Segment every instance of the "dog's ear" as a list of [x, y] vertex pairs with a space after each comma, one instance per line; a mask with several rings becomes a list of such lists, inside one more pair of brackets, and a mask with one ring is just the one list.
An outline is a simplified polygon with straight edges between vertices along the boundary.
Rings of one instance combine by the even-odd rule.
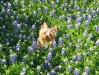
[[46, 22], [42, 22], [44, 23], [42, 24], [41, 29], [46, 28], [47, 28], [47, 23]]
[[52, 28], [56, 31], [58, 30], [58, 26], [56, 25], [55, 24]]

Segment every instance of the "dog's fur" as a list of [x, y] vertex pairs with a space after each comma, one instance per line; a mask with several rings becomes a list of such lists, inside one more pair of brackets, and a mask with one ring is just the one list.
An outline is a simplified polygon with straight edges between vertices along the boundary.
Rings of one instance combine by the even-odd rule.
[[41, 29], [39, 31], [39, 36], [37, 40], [37, 47], [44, 47], [47, 43], [47, 45], [51, 45], [53, 42], [54, 40], [55, 42], [55, 36], [56, 38], [58, 26], [56, 25], [52, 26], [54, 27], [48, 28], [48, 26], [46, 22], [43, 22], [42, 26], [41, 24]]

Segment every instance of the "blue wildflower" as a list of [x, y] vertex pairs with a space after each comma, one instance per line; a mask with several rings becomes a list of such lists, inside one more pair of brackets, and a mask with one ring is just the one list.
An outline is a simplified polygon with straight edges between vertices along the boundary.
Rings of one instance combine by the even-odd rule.
[[27, 56], [23, 56], [25, 57], [22, 57], [22, 62], [25, 62], [27, 58]]
[[82, 58], [82, 56], [79, 52], [77, 55], [77, 59], [79, 62]]
[[36, 49], [34, 48], [38, 47], [36, 45], [36, 41], [33, 41], [32, 44], [32, 48]]
[[3, 18], [1, 16], [0, 18], [0, 22], [3, 22]]
[[57, 43], [54, 41], [52, 44], [53, 47], [56, 47]]
[[37, 12], [35, 10], [33, 13], [33, 17], [36, 17], [37, 16]]
[[35, 50], [30, 46], [29, 45], [27, 49], [29, 52], [33, 52]]
[[84, 69], [84, 72], [89, 73], [90, 72], [90, 68], [86, 66]]
[[48, 61], [46, 59], [44, 63], [43, 64], [43, 65], [45, 68], [49, 68]]
[[37, 66], [36, 70], [39, 71], [41, 71], [41, 67], [39, 66]]
[[52, 59], [52, 53], [50, 51], [47, 56], [47, 59], [51, 61]]
[[74, 61], [76, 61], [77, 57], [75, 56], [73, 56], [72, 59]]
[[28, 16], [26, 16], [24, 20], [24, 23], [27, 24], [28, 24]]
[[17, 59], [17, 55], [15, 54], [11, 54], [10, 57], [10, 61], [11, 63], [15, 63]]
[[75, 68], [74, 73], [74, 75], [80, 75], [80, 73], [79, 69]]
[[32, 25], [31, 29], [32, 27], [32, 29], [36, 29], [36, 25], [34, 25], [36, 24]]
[[12, 8], [11, 2], [10, 4], [8, 1], [7, 6], [7, 8], [10, 9]]
[[62, 48], [61, 53], [63, 56], [66, 55], [66, 49], [64, 48]]
[[44, 13], [47, 14], [48, 12], [48, 7], [45, 7], [44, 5]]
[[61, 36], [58, 41], [59, 46], [60, 45], [63, 45], [63, 42]]
[[67, 69], [70, 73], [73, 69], [71, 68], [73, 67], [69, 65]]
[[97, 25], [95, 25], [96, 31], [99, 31], [99, 26]]
[[50, 74], [51, 75], [56, 75], [56, 73], [53, 69]]
[[97, 45], [99, 45], [99, 38], [96, 42]]

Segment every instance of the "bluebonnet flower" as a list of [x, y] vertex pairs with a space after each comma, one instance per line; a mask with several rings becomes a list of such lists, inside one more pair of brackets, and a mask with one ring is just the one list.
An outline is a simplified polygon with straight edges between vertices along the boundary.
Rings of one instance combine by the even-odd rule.
[[6, 30], [6, 26], [3, 25], [2, 30], [4, 33]]
[[33, 13], [33, 17], [36, 17], [37, 16], [37, 12], [35, 10]]
[[83, 14], [82, 17], [83, 19], [87, 19], [87, 18], [86, 14]]
[[38, 12], [41, 12], [41, 8], [38, 8]]
[[72, 46], [74, 45], [70, 42], [68, 46]]
[[71, 25], [72, 23], [71, 18], [68, 18], [67, 24]]
[[16, 19], [16, 21], [20, 21], [20, 16], [21, 15], [17, 14]]
[[84, 24], [85, 27], [88, 27], [90, 23], [90, 21], [86, 20]]
[[34, 34], [32, 32], [29, 37], [30, 37], [30, 39], [34, 38]]
[[59, 45], [63, 45], [62, 37], [60, 37], [58, 41], [58, 43]]
[[72, 27], [72, 25], [67, 25], [67, 29], [70, 30]]
[[25, 75], [26, 73], [26, 68], [23, 68], [20, 74], [21, 75]]
[[10, 2], [7, 3], [7, 8], [10, 9], [12, 8], [12, 6]]
[[52, 59], [52, 53], [50, 51], [47, 56], [47, 59], [51, 61]]
[[23, 56], [22, 58], [22, 62], [25, 62], [27, 58], [27, 56]]
[[84, 66], [84, 72], [89, 73], [90, 71], [90, 67], [86, 66], [85, 68]]
[[65, 14], [67, 11], [67, 9], [65, 7], [64, 10]]
[[90, 8], [88, 6], [86, 9], [86, 12], [89, 12], [90, 10]]
[[99, 8], [96, 9], [98, 10], [96, 10], [99, 15]]
[[63, 56], [66, 55], [66, 49], [64, 48], [62, 48], [61, 53]]
[[36, 46], [36, 41], [33, 41], [32, 44], [32, 48], [34, 48], [35, 50]]
[[74, 6], [74, 9], [78, 10], [79, 8], [79, 7], [76, 3]]
[[97, 39], [96, 44], [99, 45], [99, 39]]
[[22, 0], [21, 3], [21, 5], [24, 5], [24, 0]]
[[5, 8], [3, 6], [1, 11], [3, 12], [1, 13], [5, 13]]
[[10, 61], [11, 63], [15, 63], [17, 59], [17, 55], [15, 54], [11, 54], [10, 57]]
[[15, 11], [13, 11], [13, 15], [16, 15], [18, 13]]
[[41, 71], [41, 66], [37, 66], [36, 70], [39, 71]]
[[45, 68], [49, 68], [49, 65], [47, 60], [45, 60], [45, 63], [44, 61], [43, 65]]
[[57, 43], [54, 41], [52, 44], [53, 47], [56, 47]]
[[14, 4], [15, 6], [18, 5], [18, 1], [16, 0], [14, 0]]
[[3, 22], [3, 18], [1, 16], [0, 18], [0, 22]]
[[19, 43], [17, 43], [16, 47], [16, 51], [19, 51], [21, 47]]
[[66, 39], [69, 39], [70, 37], [70, 35], [68, 34], [66, 34]]
[[97, 25], [95, 25], [96, 32], [97, 31], [99, 31], [99, 26]]
[[49, 48], [49, 53], [50, 51], [53, 55], [54, 52], [52, 48]]
[[23, 39], [26, 39], [26, 35], [23, 35]]
[[82, 56], [79, 52], [77, 55], [77, 59], [79, 62], [82, 58]]
[[80, 46], [78, 45], [76, 45], [76, 49], [79, 50], [80, 48]]
[[81, 23], [82, 21], [82, 17], [80, 17], [76, 19], [76, 23]]
[[56, 73], [53, 69], [50, 74], [51, 75], [56, 75]]
[[47, 0], [42, 0], [42, 2], [45, 2]]
[[81, 12], [84, 12], [85, 10], [85, 8], [83, 6], [81, 9]]
[[28, 24], [28, 16], [26, 16], [24, 20], [24, 23], [27, 24]]
[[31, 29], [32, 27], [32, 29], [36, 29], [36, 25], [34, 25], [36, 24], [32, 25]]
[[85, 52], [84, 51], [83, 56], [87, 56], [87, 53]]
[[15, 21], [12, 23], [13, 27], [17, 27], [18, 22], [16, 21]]
[[63, 15], [59, 17], [61, 20], [66, 20], [66, 19], [65, 15]]
[[22, 26], [22, 23], [19, 24], [18, 23], [16, 28], [20, 30]]
[[91, 15], [87, 15], [87, 20], [90, 21], [92, 20], [92, 16]]
[[74, 73], [74, 75], [80, 75], [80, 70], [77, 68], [75, 68]]
[[88, 39], [93, 39], [95, 37], [91, 34], [89, 34]]
[[91, 16], [95, 16], [97, 14], [95, 10], [92, 10], [91, 14], [93, 15]]
[[77, 57], [76, 56], [72, 56], [72, 60], [75, 61], [76, 61]]
[[6, 14], [9, 15], [10, 15], [11, 11], [10, 9], [7, 9]]
[[73, 67], [69, 65], [67, 69], [70, 73], [73, 69], [71, 68]]
[[51, 13], [50, 11], [50, 16], [53, 17], [55, 16], [55, 11], [54, 9]]
[[51, 4], [52, 7], [56, 6], [55, 5], [54, 1], [52, 1]]
[[81, 23], [76, 23], [75, 28], [79, 28], [79, 27]]
[[79, 45], [81, 43], [81, 39], [78, 39], [77, 42]]
[[4, 66], [7, 62], [6, 59], [3, 58], [2, 61], [1, 61]]
[[44, 13], [47, 14], [48, 12], [48, 7], [45, 7], [44, 5]]
[[60, 8], [63, 10], [65, 7], [65, 5], [63, 3]]
[[85, 5], [86, 3], [87, 5], [87, 0], [83, 0]]
[[87, 36], [88, 32], [89, 31], [84, 31], [83, 35], [81, 36], [86, 37]]
[[65, 64], [67, 64], [68, 60], [69, 59], [64, 59], [63, 62]]
[[30, 46], [29, 45], [27, 49], [29, 52], [33, 52], [35, 50]]
[[15, 29], [14, 34], [14, 35], [18, 35], [19, 34], [17, 29], [16, 31]]

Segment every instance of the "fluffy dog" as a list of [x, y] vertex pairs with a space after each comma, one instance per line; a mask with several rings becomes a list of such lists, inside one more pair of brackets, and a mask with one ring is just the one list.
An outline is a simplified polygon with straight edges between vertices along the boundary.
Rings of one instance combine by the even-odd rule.
[[43, 22], [42, 26], [41, 24], [41, 29], [39, 31], [39, 36], [37, 40], [37, 47], [44, 47], [46, 45], [51, 45], [55, 40], [55, 36], [56, 38], [58, 26], [56, 25], [52, 26], [54, 27], [48, 28], [48, 26], [46, 22]]

